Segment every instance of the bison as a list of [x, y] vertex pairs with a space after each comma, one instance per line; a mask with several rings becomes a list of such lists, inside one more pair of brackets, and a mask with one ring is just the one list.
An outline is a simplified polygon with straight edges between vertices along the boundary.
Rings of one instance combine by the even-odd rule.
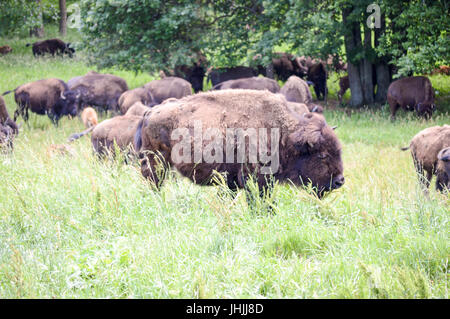
[[60, 118], [65, 115], [77, 116], [77, 100], [80, 96], [75, 92], [69, 90], [67, 84], [60, 79], [50, 78], [24, 84], [11, 91], [8, 91], [2, 94], [5, 95], [14, 91], [17, 108], [14, 114], [14, 121], [16, 121], [19, 114], [27, 123], [29, 116], [28, 112], [29, 108], [33, 112], [37, 114], [43, 115], [47, 114], [54, 124], [57, 125]]
[[192, 95], [192, 88], [191, 84], [187, 81], [181, 78], [175, 77], [165, 77], [159, 80], [154, 80], [144, 85], [144, 89], [150, 92], [153, 98], [152, 103], [157, 104], [161, 104], [165, 100], [169, 98], [175, 98], [179, 99], [185, 96]]
[[287, 81], [290, 76], [297, 76], [301, 78], [307, 75], [308, 70], [307, 66], [302, 64], [300, 58], [296, 57], [291, 54], [287, 53], [283, 53], [277, 52], [272, 60], [274, 73], [278, 79], [283, 81]]
[[130, 116], [140, 116], [142, 117], [147, 115], [151, 110], [151, 108], [145, 105], [140, 102], [137, 102], [131, 106], [125, 114], [125, 115]]
[[87, 105], [102, 107], [104, 111], [111, 110], [117, 113], [118, 109], [118, 103], [119, 97], [129, 89], [125, 80], [117, 76], [109, 74], [101, 74], [91, 72], [79, 79], [77, 83], [71, 87], [71, 90], [75, 91], [79, 94], [78, 109], [80, 110], [84, 109]]
[[213, 69], [209, 71], [208, 76], [208, 81], [211, 81], [213, 87], [222, 82], [244, 78], [247, 78], [257, 76], [259, 72], [255, 69], [251, 67], [241, 66], [235, 66], [237, 67], [221, 68]]
[[[444, 125], [442, 126], [436, 126], [425, 129], [416, 134], [411, 141], [409, 147], [402, 148], [402, 150], [410, 149], [419, 180], [425, 191], [427, 190], [430, 184], [433, 174], [437, 175], [436, 186], [437, 190], [442, 191], [445, 186], [448, 186], [448, 176], [447, 174], [449, 155], [447, 147], [450, 147], [450, 125]], [[426, 172], [426, 176], [424, 176], [424, 171]], [[442, 162], [440, 166], [438, 162]]]
[[323, 107], [312, 103], [312, 96], [307, 82], [296, 76], [291, 76], [285, 83], [279, 92], [286, 98], [286, 100], [290, 102], [301, 103], [306, 104], [308, 108], [311, 112], [323, 113]]
[[70, 47], [70, 43], [66, 43], [59, 39], [55, 38], [37, 42], [30, 44], [31, 43], [26, 44], [27, 47], [32, 45], [32, 50], [34, 57], [39, 56], [48, 53], [54, 56], [55, 54], [62, 55], [67, 54], [71, 58], [76, 50]]
[[395, 119], [395, 115], [398, 109], [401, 108], [407, 111], [415, 110], [418, 116], [423, 117], [427, 119], [431, 118], [432, 114], [436, 108], [434, 101], [434, 91], [431, 82], [427, 77], [421, 76], [415, 76], [413, 77], [408, 77], [397, 80], [391, 83], [388, 89], [387, 96], [387, 100], [390, 107], [391, 115], [391, 119]]
[[6, 45], [4, 46], [0, 46], [0, 54], [5, 55], [12, 52], [12, 48], [10, 46]]
[[[301, 116], [293, 112], [288, 106], [283, 96], [264, 91], [248, 90], [225, 90], [201, 93], [153, 108], [149, 116], [144, 117], [136, 132], [135, 147], [141, 159], [141, 173], [159, 187], [162, 181], [159, 163], [163, 164], [163, 168], [174, 167], [182, 174], [198, 184], [214, 184], [213, 172], [224, 174], [228, 185], [231, 189], [245, 188], [247, 180], [254, 173], [260, 189], [266, 188], [269, 179], [273, 178], [282, 181], [290, 180], [297, 185], [311, 185], [319, 198], [326, 192], [340, 187], [344, 184], [343, 167], [341, 156], [341, 145], [333, 130], [327, 124], [322, 116], [312, 113]], [[256, 157], [259, 139], [259, 159]], [[227, 145], [222, 144], [225, 138]], [[270, 158], [263, 156], [269, 154]]]
[[86, 107], [82, 112], [81, 117], [82, 121], [86, 128], [89, 128], [98, 124], [98, 119], [97, 112], [91, 107]]
[[266, 90], [267, 90], [273, 93], [276, 93], [280, 91], [280, 86], [275, 80], [264, 77], [252, 77], [248, 78], [244, 78], [235, 80], [230, 80], [220, 83], [212, 88], [212, 90], [238, 89]]
[[127, 113], [128, 109], [137, 102], [140, 102], [144, 104], [149, 106], [153, 104], [153, 96], [150, 91], [143, 87], [140, 87], [135, 89], [124, 92], [119, 98], [118, 103], [121, 114]]
[[340, 91], [339, 89], [338, 96], [339, 102], [342, 103], [342, 100], [345, 93], [349, 88], [349, 76], [347, 75], [341, 78], [340, 77], [339, 83]]
[[316, 94], [317, 99], [319, 100], [323, 100], [326, 98], [327, 92], [327, 71], [324, 63], [320, 62], [311, 65], [308, 69], [307, 79], [313, 83], [314, 90]]
[[0, 149], [10, 149], [10, 151], [13, 147], [14, 133], [10, 126], [0, 123]]

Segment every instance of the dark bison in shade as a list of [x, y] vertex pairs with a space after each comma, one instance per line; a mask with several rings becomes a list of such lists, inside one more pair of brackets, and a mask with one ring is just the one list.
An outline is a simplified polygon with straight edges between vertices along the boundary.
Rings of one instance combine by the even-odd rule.
[[273, 93], [276, 93], [280, 91], [280, 86], [275, 80], [264, 77], [252, 77], [248, 78], [244, 78], [235, 80], [229, 80], [221, 83], [213, 87], [212, 90], [238, 89], [264, 90], [267, 90]]
[[195, 93], [197, 93], [203, 90], [203, 86], [204, 78], [206, 73], [207, 61], [206, 57], [200, 52], [196, 52], [195, 59], [193, 63], [189, 65], [177, 65], [174, 69], [173, 75], [177, 77], [182, 78], [186, 80], [191, 84], [193, 89]]
[[338, 96], [339, 102], [342, 103], [342, 100], [345, 93], [350, 87], [349, 84], [349, 76], [347, 75], [341, 78], [340, 77], [339, 83], [340, 91], [339, 89]]
[[436, 108], [434, 100], [435, 97], [432, 85], [429, 79], [423, 76], [416, 76], [399, 79], [391, 83], [388, 89], [387, 96], [387, 100], [390, 106], [391, 114], [391, 118], [395, 120], [395, 114], [400, 107], [406, 111], [416, 111], [417, 115], [428, 119], [431, 118], [432, 114]]
[[307, 79], [313, 83], [314, 90], [316, 94], [317, 99], [320, 100], [324, 100], [327, 94], [327, 71], [324, 63], [320, 62], [318, 63], [312, 64], [308, 69]]
[[0, 46], [0, 54], [5, 55], [11, 52], [12, 52], [12, 48], [10, 46], [6, 45], [4, 46]]
[[[343, 168], [341, 156], [341, 145], [333, 130], [325, 121], [322, 115], [311, 113], [300, 115], [291, 110], [283, 96], [262, 91], [250, 90], [225, 90], [201, 93], [153, 108], [148, 116], [144, 117], [136, 133], [135, 147], [140, 153], [142, 174], [159, 186], [162, 181], [158, 162], [176, 168], [181, 174], [200, 184], [211, 184], [214, 172], [225, 174], [228, 186], [232, 189], [243, 188], [250, 175], [254, 173], [260, 189], [267, 186], [267, 181], [271, 175], [277, 180], [284, 181], [290, 180], [297, 185], [306, 185], [311, 183], [319, 197], [323, 196], [324, 192], [341, 187], [344, 183]], [[259, 139], [259, 153], [262, 149], [269, 152], [271, 158], [252, 158], [251, 152], [244, 151], [244, 155], [236, 149], [247, 150], [257, 148]], [[254, 132], [259, 137], [239, 139], [236, 135], [227, 136], [230, 130], [234, 132], [245, 130]], [[237, 141], [237, 147], [229, 148], [220, 143], [216, 144], [216, 133], [230, 141]], [[197, 158], [200, 147], [200, 156], [212, 155], [217, 160], [207, 161]], [[179, 148], [181, 142], [189, 144], [187, 150]], [[263, 168], [267, 168], [270, 162], [270, 167], [269, 175], [263, 174]], [[210, 149], [212, 139], [218, 148]], [[204, 138], [195, 137], [196, 129]], [[265, 129], [270, 136], [259, 132]], [[242, 157], [238, 160], [239, 152]], [[184, 157], [181, 162], [179, 156]]]
[[185, 96], [192, 95], [192, 88], [191, 84], [187, 81], [181, 78], [175, 77], [164, 77], [163, 79], [157, 80], [152, 81], [144, 85], [144, 89], [150, 92], [153, 98], [152, 105], [161, 104], [165, 100], [169, 98], [174, 98], [179, 99]]
[[277, 52], [272, 60], [274, 72], [278, 79], [284, 81], [288, 80], [289, 77], [293, 75], [302, 78], [307, 75], [308, 69], [305, 65], [302, 64], [300, 58], [288, 53], [281, 53]]
[[[430, 184], [433, 174], [437, 175], [436, 184], [436, 189], [442, 191], [444, 187], [449, 187], [448, 162], [450, 159], [448, 149], [450, 146], [450, 125], [445, 125], [441, 126], [436, 126], [425, 129], [416, 134], [412, 139], [409, 147], [402, 148], [402, 150], [410, 149], [419, 180], [426, 191]], [[426, 176], [424, 175], [424, 171], [426, 172]]]
[[102, 74], [90, 72], [76, 81], [76, 84], [71, 87], [71, 90], [76, 91], [80, 95], [78, 107], [80, 111], [87, 106], [95, 106], [103, 108], [104, 111], [111, 110], [115, 112], [119, 111], [118, 103], [119, 97], [129, 89], [125, 80], [117, 76], [109, 74]]
[[33, 43], [34, 44], [26, 44], [27, 47], [32, 45], [32, 51], [34, 56], [38, 56], [43, 55], [47, 53], [51, 54], [53, 57], [56, 53], [58, 55], [62, 55], [67, 54], [71, 58], [76, 50], [70, 47], [70, 43], [66, 43], [60, 39], [54, 38], [56, 39], [50, 39]]
[[76, 92], [69, 90], [65, 82], [59, 79], [51, 78], [28, 83], [18, 87], [14, 90], [3, 93], [5, 95], [15, 91], [15, 100], [17, 105], [17, 109], [14, 114], [14, 120], [15, 122], [20, 114], [26, 122], [29, 117], [28, 109], [37, 114], [43, 115], [47, 114], [53, 123], [57, 125], [60, 118], [65, 115], [77, 116], [77, 100], [79, 96]]
[[235, 66], [237, 67], [221, 68], [213, 69], [209, 71], [208, 78], [211, 82], [213, 87], [220, 83], [230, 80], [235, 80], [237, 79], [253, 77], [258, 75], [258, 71], [252, 67], [240, 66]]

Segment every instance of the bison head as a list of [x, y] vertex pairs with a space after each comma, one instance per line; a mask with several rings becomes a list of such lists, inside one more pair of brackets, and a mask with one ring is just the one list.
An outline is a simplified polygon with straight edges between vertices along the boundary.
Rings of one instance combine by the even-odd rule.
[[434, 103], [430, 102], [421, 102], [417, 104], [415, 110], [416, 108], [417, 115], [423, 117], [427, 119], [431, 118], [433, 112], [435, 111], [436, 107]]
[[72, 91], [68, 90], [68, 91], [61, 92], [61, 96], [60, 97], [62, 102], [61, 105], [62, 105], [61, 110], [61, 116], [66, 115], [76, 116], [77, 114], [77, 107], [79, 96], [79, 95], [76, 91]]
[[345, 180], [343, 174], [343, 165], [341, 157], [341, 145], [332, 128], [327, 125], [323, 117], [317, 114], [309, 113], [302, 118], [300, 128], [288, 136], [287, 146], [286, 163], [284, 172], [285, 176], [298, 185], [307, 185], [311, 183], [316, 194], [320, 198], [328, 191], [339, 188], [344, 184]]
[[450, 177], [450, 147], [448, 147], [441, 150], [438, 155], [438, 160], [442, 161], [444, 165], [443, 166], [448, 177], [449, 179]]

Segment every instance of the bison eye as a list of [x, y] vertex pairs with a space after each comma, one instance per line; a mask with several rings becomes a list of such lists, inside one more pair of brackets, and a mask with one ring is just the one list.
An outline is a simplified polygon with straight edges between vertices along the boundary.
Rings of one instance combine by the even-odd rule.
[[328, 155], [324, 153], [319, 153], [318, 156], [318, 158], [323, 159], [325, 159]]

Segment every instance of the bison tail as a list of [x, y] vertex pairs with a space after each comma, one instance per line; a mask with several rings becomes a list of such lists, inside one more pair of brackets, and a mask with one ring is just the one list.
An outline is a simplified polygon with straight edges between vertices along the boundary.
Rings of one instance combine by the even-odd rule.
[[142, 146], [142, 129], [145, 118], [144, 118], [139, 122], [134, 138], [134, 147], [136, 152], [139, 152]]
[[406, 147], [402, 147], [401, 149], [402, 151], [406, 151], [406, 150], [410, 149], [410, 146]]
[[92, 131], [96, 126], [95, 124], [94, 126], [92, 126], [86, 130], [80, 133], [75, 133], [71, 135], [68, 139], [68, 141], [69, 143], [74, 141], [82, 137]]

